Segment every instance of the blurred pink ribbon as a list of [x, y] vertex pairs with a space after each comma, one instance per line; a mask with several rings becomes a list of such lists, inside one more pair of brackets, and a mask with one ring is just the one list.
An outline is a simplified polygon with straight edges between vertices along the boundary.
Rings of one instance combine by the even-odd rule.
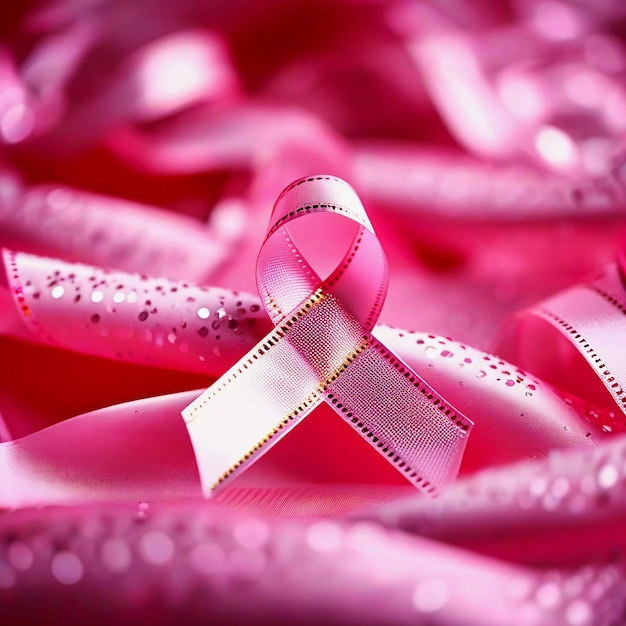
[[[624, 260], [622, 256], [618, 263], [609, 265], [592, 280], [569, 288], [512, 317], [503, 328], [498, 339], [498, 352], [573, 396], [581, 397], [595, 407], [606, 410], [610, 418], [602, 426], [604, 432], [622, 431], [626, 412], [626, 375], [622, 345], [616, 338], [622, 337], [626, 329], [626, 297], [624, 283]], [[598, 408], [589, 410], [588, 417], [598, 418]], [[554, 359], [545, 359], [546, 350], [554, 354]]]
[[[472, 422], [445, 401], [438, 393], [370, 333], [383, 305], [388, 279], [385, 255], [357, 195], [346, 182], [328, 175], [299, 179], [283, 191], [275, 205], [257, 264], [257, 285], [263, 304], [276, 327], [183, 412], [196, 456], [205, 496], [250, 465], [323, 400], [334, 410], [420, 490], [433, 495], [457, 475]], [[334, 234], [352, 239], [337, 265], [323, 281], [310, 263], [314, 252], [306, 254], [302, 246], [312, 241], [323, 249], [326, 262]]]

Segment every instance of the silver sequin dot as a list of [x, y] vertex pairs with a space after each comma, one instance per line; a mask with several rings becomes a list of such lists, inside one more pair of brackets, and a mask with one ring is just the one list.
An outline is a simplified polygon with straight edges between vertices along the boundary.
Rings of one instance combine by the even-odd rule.
[[537, 603], [542, 609], [550, 609], [556, 606], [559, 602], [561, 598], [561, 592], [559, 586], [553, 582], [546, 582], [537, 589], [536, 596], [535, 595]]
[[56, 285], [51, 291], [51, 294], [52, 298], [56, 299], [60, 299], [64, 294], [64, 287], [60, 285]]
[[205, 307], [202, 307], [197, 310], [197, 316], [201, 319], [208, 319], [210, 315], [210, 313], [209, 309]]
[[104, 296], [103, 292], [99, 290], [95, 290], [91, 295], [91, 301], [95, 303], [98, 303], [102, 301]]
[[566, 614], [567, 623], [573, 626], [585, 626], [591, 623], [592, 614], [589, 605], [585, 602], [581, 600], [576, 600], [567, 607]]
[[15, 542], [10, 545], [7, 550], [7, 558], [11, 565], [18, 571], [26, 571], [31, 568], [34, 562], [34, 556], [32, 550], [25, 544], [21, 542]]
[[566, 496], [570, 489], [570, 485], [568, 480], [563, 477], [558, 477], [554, 482], [551, 488], [551, 492], [555, 497], [560, 499]]
[[343, 538], [343, 533], [341, 527], [337, 524], [327, 521], [322, 521], [312, 524], [308, 530], [306, 539], [309, 546], [312, 550], [320, 552], [329, 552], [337, 550], [340, 546]]
[[381, 534], [381, 530], [379, 526], [366, 522], [359, 522], [351, 526], [346, 539], [347, 546], [355, 551], [366, 552], [371, 551], [376, 546]]
[[605, 464], [599, 469], [598, 474], [598, 482], [601, 487], [607, 489], [613, 487], [618, 481], [619, 476], [617, 468], [613, 465], [609, 464]]
[[429, 346], [425, 348], [424, 353], [427, 358], [432, 359], [436, 359], [438, 355], [437, 348], [433, 346]]
[[129, 569], [131, 562], [131, 553], [127, 544], [123, 541], [119, 539], [108, 539], [101, 547], [100, 555], [103, 566], [111, 573], [120, 573]]
[[446, 606], [450, 599], [450, 590], [447, 584], [443, 580], [437, 579], [427, 579], [416, 586], [412, 598], [412, 603], [414, 608], [421, 613], [434, 613], [440, 610]]
[[151, 565], [163, 565], [172, 560], [175, 551], [175, 547], [171, 538], [165, 533], [161, 531], [151, 531], [143, 535], [139, 543], [139, 552], [144, 561]]
[[78, 583], [83, 576], [84, 570], [82, 562], [76, 555], [68, 551], [63, 551], [56, 554], [53, 558], [51, 564], [51, 568], [52, 574], [57, 581], [65, 585], [72, 585]]
[[542, 478], [535, 478], [531, 481], [529, 489], [532, 495], [537, 498], [541, 497], [545, 494], [547, 489], [547, 485], [546, 481]]

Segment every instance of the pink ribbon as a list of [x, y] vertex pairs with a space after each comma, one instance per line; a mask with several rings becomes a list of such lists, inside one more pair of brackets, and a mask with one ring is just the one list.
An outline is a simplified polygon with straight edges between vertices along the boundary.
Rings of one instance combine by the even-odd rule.
[[[40, 342], [106, 358], [172, 369], [217, 375], [223, 373], [224, 363], [233, 364], [248, 346], [262, 336], [256, 325], [265, 327], [266, 320], [256, 299], [250, 295], [237, 293], [218, 288], [192, 285], [188, 283], [110, 270], [4, 250], [3, 256], [9, 279], [14, 303], [23, 322], [16, 319], [12, 322], [19, 330], [11, 329], [13, 335], [24, 335], [23, 323]], [[11, 323], [11, 314], [4, 315], [4, 325]]]
[[[590, 282], [571, 287], [514, 316], [504, 327], [498, 340], [497, 350], [506, 358], [511, 359], [574, 396], [581, 397], [595, 407], [603, 408], [606, 415], [602, 427], [605, 432], [622, 431], [626, 409], [626, 374], [621, 343], [615, 339], [623, 336], [626, 329], [626, 302], [622, 270], [619, 265], [611, 264]], [[590, 408], [589, 417], [598, 418], [598, 410]], [[547, 351], [554, 356], [550, 359], [545, 359]]]
[[[384, 253], [357, 195], [346, 182], [326, 175], [300, 179], [285, 189], [276, 202], [257, 264], [258, 291], [275, 328], [183, 412], [196, 457], [205, 495], [249, 466], [321, 402], [327, 402], [334, 410], [419, 489], [431, 495], [456, 476], [472, 422], [447, 403], [438, 393], [370, 333], [383, 305], [387, 287], [387, 268]], [[335, 229], [352, 239], [341, 259], [323, 281], [293, 235], [300, 229], [325, 247]], [[312, 233], [315, 219], [333, 217], [334, 224], [326, 220], [320, 226], [329, 230]], [[306, 231], [302, 230], [304, 218], [312, 224]], [[351, 228], [336, 222], [338, 216]]]
[[206, 225], [191, 217], [119, 198], [86, 192], [68, 187], [53, 185], [26, 186], [9, 172], [2, 172], [0, 178], [0, 246], [44, 256], [51, 256], [108, 268], [118, 268], [158, 277], [178, 278], [198, 283], [214, 275], [228, 254], [233, 242], [243, 234], [243, 221], [235, 209], [223, 217], [230, 218], [230, 229], [214, 228], [214, 222]]
[[[472, 422], [432, 389], [435, 385], [449, 398], [456, 392], [445, 380], [458, 383], [458, 371], [433, 371], [434, 378], [424, 381], [411, 367], [426, 371], [433, 366], [430, 343], [406, 337], [392, 352], [370, 334], [383, 303], [387, 285], [386, 258], [355, 192], [345, 183], [327, 176], [295, 182], [279, 199], [258, 262], [259, 291], [275, 328], [242, 359], [242, 353], [268, 332], [269, 323], [256, 299], [248, 295], [6, 251], [3, 255], [15, 312], [4, 311], [2, 333], [112, 360], [169, 369], [152, 371], [149, 377], [168, 382], [170, 390], [203, 386], [203, 379], [176, 380], [175, 370], [220, 376], [228, 365], [240, 361], [183, 413], [193, 417], [186, 429], [178, 414], [191, 400], [190, 394], [167, 396], [99, 409], [97, 387], [103, 385], [111, 393], [125, 384], [104, 371], [95, 377], [101, 384], [85, 392], [90, 401], [81, 400], [82, 390], [67, 388], [67, 402], [84, 412], [74, 419], [53, 423], [68, 415], [42, 415], [48, 428], [33, 429], [28, 419], [21, 423], [19, 403], [15, 405], [5, 438], [14, 439], [0, 445], [0, 504], [4, 506], [111, 499], [195, 496], [200, 495], [194, 451], [206, 496], [218, 479], [257, 446], [256, 451], [228, 475], [239, 474], [323, 399], [421, 491], [434, 493], [457, 473]], [[290, 233], [305, 228], [301, 246], [324, 239], [323, 258], [334, 243], [342, 258], [324, 283], [308, 263], [316, 251], [297, 247]], [[139, 370], [131, 371], [133, 396], [117, 392], [117, 402], [143, 393]], [[333, 436], [339, 448], [343, 445], [335, 429], [313, 429], [315, 437]], [[386, 344], [399, 338], [378, 328]], [[163, 471], [156, 472], [148, 460], [160, 458]], [[212, 410], [194, 412], [194, 408], [207, 402]], [[28, 406], [29, 420], [38, 414], [36, 407]], [[476, 451], [489, 444], [478, 437]], [[332, 228], [314, 234], [314, 227], [327, 228], [330, 219]], [[27, 376], [38, 376], [34, 365]], [[472, 400], [466, 408], [479, 406]]]
[[[0, 8], [0, 245], [10, 247], [0, 279], [0, 507], [23, 509], [0, 514], [0, 602], [3, 624], [86, 623], [370, 624], [471, 626], [606, 626], [625, 622], [625, 419], [626, 372], [620, 347], [626, 304], [621, 268], [613, 266], [587, 284], [569, 288], [614, 259], [615, 230], [624, 221], [624, 2], [525, 1], [460, 3], [350, 0], [323, 2], [208, 3], [202, 0], [82, 3], [48, 0]], [[356, 351], [369, 332], [475, 424], [462, 455], [461, 478], [435, 501], [423, 497], [336, 414], [320, 389], [317, 410], [261, 459], [291, 421], [229, 476], [258, 461], [204, 503], [187, 424], [179, 417], [185, 406], [269, 332], [270, 339], [313, 296], [320, 297], [248, 368], [266, 369], [268, 395], [237, 393], [238, 380], [216, 394], [236, 395], [222, 414], [217, 396], [206, 402], [198, 431], [240, 428], [240, 439], [281, 415], [273, 400], [296, 401]], [[380, 320], [423, 333], [370, 325], [368, 310], [379, 283], [378, 249], [364, 241], [347, 273], [344, 292], [301, 271], [304, 264], [327, 276], [308, 244], [339, 252], [339, 265], [361, 225], [352, 219], [318, 212], [287, 225], [302, 254], [298, 265], [278, 229], [263, 247], [261, 293], [298, 295], [269, 320], [258, 297], [201, 285], [250, 290], [268, 209], [285, 183], [312, 171], [331, 171], [356, 185], [386, 251], [393, 278]], [[357, 354], [338, 378], [365, 407], [357, 413], [363, 424], [382, 419], [382, 404], [406, 397], [385, 387], [362, 366], [367, 351]], [[400, 446], [424, 421], [417, 411], [414, 420], [397, 420], [392, 434]], [[497, 350], [513, 362], [485, 352], [498, 325], [514, 311], [521, 311], [502, 332]], [[349, 519], [321, 519], [367, 505], [378, 505]], [[285, 377], [275, 364], [282, 351], [288, 357]], [[290, 524], [271, 519], [279, 515], [306, 517]], [[214, 453], [215, 471], [230, 465]], [[296, 332], [311, 339], [301, 350]], [[254, 507], [253, 516], [232, 511]]]
[[[27, 254], [5, 252], [4, 261], [17, 315], [7, 306], [2, 318], [2, 333], [71, 350], [53, 354], [56, 371], [85, 372], [80, 388], [45, 368], [47, 348], [39, 347], [33, 354], [26, 380], [44, 376], [47, 390], [60, 387], [66, 412], [51, 410], [60, 400], [46, 400], [46, 412], [24, 401], [18, 389], [9, 401], [7, 443], [0, 445], [4, 473], [0, 501], [5, 506], [105, 499], [176, 497], [201, 494], [187, 428], [177, 415], [192, 400], [192, 392], [92, 410], [102, 405], [176, 390], [203, 387], [237, 361], [257, 343], [255, 364], [271, 327], [259, 300], [250, 295], [37, 257]], [[220, 416], [220, 425], [235, 424], [236, 438], [255, 426], [260, 402], [268, 402], [267, 418], [271, 427], [279, 420], [265, 391], [286, 389], [298, 401], [303, 379], [319, 386], [320, 371], [341, 361], [341, 350], [356, 347], [375, 321], [375, 303], [386, 282], [384, 257], [361, 206], [348, 185], [326, 179], [299, 185], [291, 192], [309, 188], [310, 200], [300, 202], [292, 193], [281, 196], [272, 223], [294, 210], [289, 226], [304, 246], [323, 237], [322, 258], [333, 247], [343, 255], [360, 231], [364, 237], [339, 281], [326, 280], [324, 299], [317, 293], [321, 282], [286, 244], [283, 220], [270, 234], [259, 259], [259, 286], [274, 323], [280, 331], [281, 313], [269, 304], [268, 292], [283, 310], [296, 307], [310, 294], [336, 307], [331, 315], [317, 302], [316, 348], [302, 355], [285, 339], [282, 346], [294, 358], [301, 379], [295, 379], [293, 367], [285, 378], [273, 364], [276, 345], [263, 355], [268, 383], [253, 400], [254, 418], [243, 392], [210, 417], [208, 425], [190, 428], [197, 457], [215, 474], [232, 466], [218, 454], [230, 453], [235, 463], [251, 449], [224, 445], [224, 438], [211, 437]], [[463, 452], [463, 472], [544, 454], [554, 448], [590, 444], [621, 428], [611, 410], [562, 392], [512, 365], [462, 344], [422, 333], [411, 333], [378, 326], [371, 345], [386, 345], [398, 363], [406, 364], [427, 381], [418, 397], [428, 410], [442, 396], [478, 425]], [[328, 418], [314, 420], [291, 435], [288, 447], [271, 455], [252, 472], [220, 494], [218, 500], [251, 497], [261, 507], [277, 482], [290, 493], [312, 483], [373, 481], [362, 467], [344, 476], [356, 453], [349, 432], [333, 428]], [[376, 396], [380, 378], [358, 376], [362, 361], [355, 359], [341, 375], [349, 394], [365, 388], [367, 409], [348, 420], [370, 442], [377, 433], [381, 401]], [[391, 443], [403, 452], [419, 417], [395, 423]], [[310, 446], [306, 438], [333, 439], [335, 450], [320, 450], [315, 463], [299, 458]], [[298, 207], [316, 204], [312, 189], [336, 206], [352, 209], [351, 215], [320, 208], [295, 212]], [[64, 363], [74, 351], [117, 361], [114, 377], [101, 358], [95, 371], [87, 356]], [[235, 472], [255, 460], [288, 429], [284, 427]], [[11, 358], [11, 341], [5, 340], [4, 361], [21, 377]], [[369, 439], [351, 419], [356, 417], [373, 432]], [[321, 463], [328, 466], [323, 477], [312, 470]], [[314, 260], [315, 249], [302, 248], [307, 260]], [[205, 493], [210, 493], [210, 478], [203, 474]], [[323, 362], [306, 360], [325, 351]], [[316, 499], [330, 488], [317, 486]], [[419, 411], [411, 408], [405, 414], [417, 417]], [[81, 412], [75, 419], [53, 423]], [[378, 406], [373, 418], [367, 410]], [[395, 395], [406, 403], [404, 392]], [[311, 323], [312, 311], [303, 317]]]

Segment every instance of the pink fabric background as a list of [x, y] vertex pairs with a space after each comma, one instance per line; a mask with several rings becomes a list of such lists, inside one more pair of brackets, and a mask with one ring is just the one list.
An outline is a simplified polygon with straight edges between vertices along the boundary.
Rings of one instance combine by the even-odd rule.
[[[624, 540], [625, 411], [624, 174], [626, 11], [621, 1], [541, 0], [454, 2], [431, 0], [204, 1], [42, 0], [0, 6], [0, 403], [0, 608], [3, 624], [196, 624], [385, 624], [598, 626], [626, 624]], [[390, 288], [373, 334], [474, 424], [457, 479], [437, 500], [426, 499], [329, 408], [323, 404], [211, 500], [202, 499], [197, 466], [181, 411], [273, 328], [256, 290], [255, 265], [275, 200], [293, 179], [320, 173], [341, 177], [357, 190], [387, 256]], [[327, 270], [338, 260], [340, 232], [304, 228], [310, 258]]]

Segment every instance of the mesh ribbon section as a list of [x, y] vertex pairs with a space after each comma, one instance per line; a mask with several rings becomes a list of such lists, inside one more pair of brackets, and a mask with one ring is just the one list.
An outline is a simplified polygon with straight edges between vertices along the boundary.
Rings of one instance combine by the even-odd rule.
[[472, 424], [448, 404], [427, 384], [372, 337], [370, 345], [357, 356], [344, 373], [329, 385], [326, 399], [350, 424], [405, 475], [408, 480], [423, 490], [434, 494], [440, 486], [454, 478], [457, 474], [465, 445], [466, 434]]
[[[209, 495], [219, 486], [242, 471], [322, 401], [326, 402], [422, 492], [432, 495], [456, 475], [472, 423], [442, 399], [430, 386], [368, 333], [380, 313], [387, 287], [386, 259], [357, 195], [345, 182], [325, 175], [298, 180], [282, 193], [275, 205], [268, 234], [260, 253], [257, 268], [258, 289], [276, 328], [183, 412], [194, 448], [205, 495]], [[324, 282], [302, 254], [288, 228], [289, 222], [318, 213], [335, 213], [354, 222], [355, 232], [346, 244], [346, 254]], [[315, 238], [314, 229], [306, 233]]]
[[[256, 453], [266, 449], [322, 400], [322, 392], [327, 381], [336, 375], [345, 365], [345, 360], [360, 349], [363, 339], [361, 327], [345, 313], [334, 298], [319, 290], [297, 310], [183, 412], [193, 444], [204, 488], [211, 489], [228, 477], [240, 471], [256, 458]], [[323, 335], [318, 330], [324, 328], [326, 321], [331, 325]], [[332, 332], [338, 328], [343, 332]]]

